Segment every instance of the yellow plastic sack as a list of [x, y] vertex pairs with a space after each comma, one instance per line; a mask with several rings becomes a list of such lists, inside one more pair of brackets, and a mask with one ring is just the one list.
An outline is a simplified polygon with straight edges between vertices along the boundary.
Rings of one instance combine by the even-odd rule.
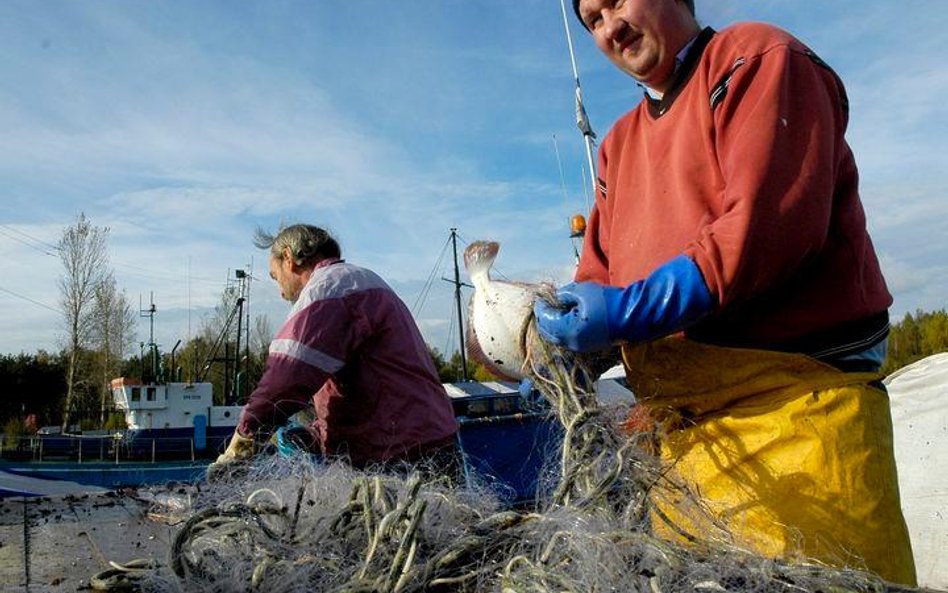
[[[873, 373], [845, 373], [803, 355], [708, 346], [675, 337], [647, 344], [625, 347], [623, 354], [630, 385], [639, 400], [664, 427], [660, 455], [673, 466], [672, 482], [655, 489], [653, 525], [658, 535], [672, 540], [720, 538], [735, 546], [769, 557], [798, 562], [817, 560], [833, 566], [867, 569], [889, 581], [914, 586], [916, 579], [910, 541], [900, 506], [888, 397], [885, 392], [867, 385], [881, 376]], [[704, 509], [696, 509], [678, 486], [684, 486], [703, 503]]]

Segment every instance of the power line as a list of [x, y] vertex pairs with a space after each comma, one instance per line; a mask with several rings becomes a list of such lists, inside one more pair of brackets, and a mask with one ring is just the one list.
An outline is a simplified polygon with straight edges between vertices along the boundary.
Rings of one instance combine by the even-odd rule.
[[38, 243], [45, 246], [57, 251], [59, 250], [59, 246], [55, 244], [52, 244], [33, 236], [18, 229], [9, 225], [4, 224], [0, 223], [0, 227], [2, 227], [14, 232]]
[[[51, 257], [59, 257], [60, 247], [44, 241], [8, 225], [0, 223], [0, 234]], [[148, 268], [115, 262], [110, 262], [113, 267], [126, 269], [126, 274], [147, 279], [166, 281], [176, 281], [180, 280], [179, 276]], [[191, 280], [207, 284], [219, 285], [220, 280], [203, 277], [191, 277]], [[16, 236], [7, 231], [15, 232], [30, 241]]]
[[[117, 268], [121, 268], [125, 270], [122, 274], [148, 279], [172, 282], [182, 281], [182, 277], [174, 273], [166, 273], [157, 271], [153, 269], [123, 263], [111, 262], [111, 265]], [[187, 276], [190, 280], [212, 285], [219, 285], [222, 280], [205, 277], [201, 277]]]
[[15, 292], [5, 288], [0, 287], [0, 291], [2, 291], [9, 294], [27, 301], [55, 312], [59, 313], [60, 311], [46, 304]]
[[450, 242], [450, 237], [447, 238], [438, 258], [417, 298], [411, 310], [412, 314], [416, 316], [420, 314], [429, 293], [433, 285], [434, 278], [439, 270], [448, 246]]
[[[23, 244], [31, 248], [53, 257], [58, 257], [57, 253], [51, 253], [48, 249], [38, 246], [7, 232], [0, 228], [0, 234], [2, 234], [13, 240]], [[5, 225], [0, 224], [4, 228], [10, 228]], [[54, 250], [58, 251], [58, 248], [53, 247]], [[41, 245], [47, 245], [44, 243], [40, 242]]]

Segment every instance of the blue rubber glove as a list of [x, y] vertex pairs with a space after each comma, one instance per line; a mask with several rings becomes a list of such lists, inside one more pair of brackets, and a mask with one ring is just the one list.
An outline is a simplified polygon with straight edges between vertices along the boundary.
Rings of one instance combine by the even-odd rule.
[[301, 452], [310, 453], [316, 445], [314, 435], [305, 427], [295, 423], [291, 423], [280, 427], [275, 431], [273, 441], [279, 454], [283, 457], [290, 457]]
[[556, 291], [560, 307], [550, 305], [541, 299], [533, 304], [539, 333], [546, 340], [574, 351], [585, 352], [604, 349], [619, 341], [640, 342], [662, 337], [680, 330], [696, 322], [713, 310], [714, 302], [699, 270], [692, 260], [685, 256], [678, 256], [657, 269], [645, 279], [623, 288], [611, 287], [590, 282], [580, 282], [567, 285]]

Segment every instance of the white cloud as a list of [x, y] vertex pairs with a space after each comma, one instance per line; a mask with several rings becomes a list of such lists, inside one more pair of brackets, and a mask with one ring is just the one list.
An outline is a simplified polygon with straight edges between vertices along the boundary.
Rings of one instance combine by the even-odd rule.
[[[385, 4], [367, 0], [338, 3], [287, 2], [220, 7], [213, 4], [132, 4], [107, 0], [52, 5], [14, 0], [0, 4], [0, 119], [0, 172], [5, 184], [0, 221], [53, 243], [81, 210], [97, 225], [111, 227], [109, 246], [117, 278], [135, 303], [155, 291], [162, 344], [185, 335], [189, 309], [194, 330], [203, 311], [216, 305], [229, 273], [254, 264], [253, 307], [279, 325], [287, 311], [266, 275], [266, 254], [251, 246], [253, 226], [305, 221], [323, 225], [338, 234], [349, 261], [372, 268], [388, 279], [411, 307], [454, 226], [466, 242], [490, 237], [503, 243], [496, 271], [511, 279], [566, 282], [572, 274], [573, 248], [567, 234], [567, 217], [584, 209], [582, 172], [586, 157], [573, 122], [573, 83], [558, 5], [540, 0]], [[698, 5], [702, 19], [718, 27], [732, 20], [761, 19], [777, 22], [809, 41], [842, 75], [854, 100], [850, 137], [860, 163], [869, 220], [899, 306], [937, 308], [946, 238], [943, 171], [948, 170], [943, 97], [948, 91], [948, 72], [940, 63], [947, 14], [930, 1], [910, 10], [877, 0], [858, 7], [722, 0]], [[599, 54], [585, 33], [571, 20], [587, 107], [601, 136], [615, 118], [638, 102], [642, 93]], [[55, 307], [59, 261], [0, 234], [0, 286]], [[56, 314], [24, 299], [0, 292], [0, 352], [55, 347]], [[453, 308], [450, 285], [439, 279], [418, 322], [433, 345], [444, 347]], [[551, 142], [556, 133], [567, 187], [565, 198]]]

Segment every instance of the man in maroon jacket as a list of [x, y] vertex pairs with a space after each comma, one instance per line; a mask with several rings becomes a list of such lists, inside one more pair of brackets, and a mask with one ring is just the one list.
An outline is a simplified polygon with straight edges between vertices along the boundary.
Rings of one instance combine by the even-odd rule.
[[248, 399], [228, 448], [215, 462], [215, 469], [253, 454], [254, 444], [265, 440], [294, 413], [312, 404], [316, 416], [309, 432], [320, 453], [328, 458], [344, 458], [358, 468], [424, 459], [438, 459], [449, 472], [456, 461], [456, 423], [451, 404], [440, 382], [430, 354], [407, 307], [376, 273], [342, 261], [339, 245], [324, 229], [299, 223], [282, 229], [275, 237], [258, 230], [255, 245], [270, 250], [270, 276], [278, 283], [283, 298], [293, 303], [289, 316], [270, 344], [266, 368], [260, 382]]

